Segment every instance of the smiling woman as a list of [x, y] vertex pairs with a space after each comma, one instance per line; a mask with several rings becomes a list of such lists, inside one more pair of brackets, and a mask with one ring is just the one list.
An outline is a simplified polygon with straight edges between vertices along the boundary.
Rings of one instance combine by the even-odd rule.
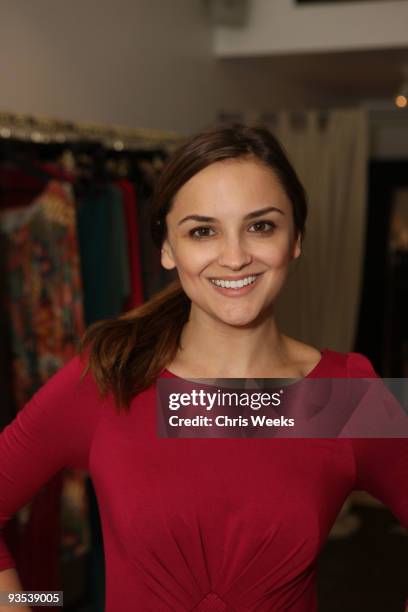
[[[87, 469], [94, 483], [101, 515], [106, 563], [106, 612], [126, 612], [130, 610], [217, 612], [313, 612], [317, 611], [316, 572], [318, 555], [347, 496], [353, 489], [365, 489], [387, 505], [408, 528], [408, 439], [370, 438], [280, 438], [167, 439], [158, 436], [156, 416], [157, 379], [163, 376], [182, 389], [186, 378], [376, 378], [376, 373], [365, 356], [306, 345], [281, 333], [274, 315], [275, 302], [294, 260], [301, 255], [307, 209], [305, 192], [277, 139], [265, 128], [229, 124], [211, 127], [188, 139], [171, 157], [164, 168], [154, 194], [151, 228], [164, 268], [177, 270], [178, 280], [138, 308], [118, 318], [92, 324], [82, 339], [82, 352], [51, 378], [0, 436], [0, 526], [49, 475], [65, 466]], [[0, 570], [13, 567], [13, 560], [0, 540]]]
[[[142, 306], [112, 322], [99, 322], [89, 328], [83, 339], [83, 351], [92, 345], [89, 362], [102, 391], [111, 388], [119, 405], [125, 408], [135, 394], [150, 386], [165, 367], [186, 377], [235, 377], [304, 376], [322, 358], [319, 349], [288, 338], [279, 332], [273, 313], [274, 302], [285, 281], [291, 262], [300, 255], [307, 213], [306, 193], [278, 140], [265, 128], [232, 123], [212, 126], [187, 140], [168, 160], [157, 183], [152, 205], [151, 229], [154, 242], [161, 250], [163, 267], [177, 270], [178, 279]], [[218, 355], [207, 358], [216, 342]], [[132, 372], [132, 376], [122, 379], [122, 371]]]

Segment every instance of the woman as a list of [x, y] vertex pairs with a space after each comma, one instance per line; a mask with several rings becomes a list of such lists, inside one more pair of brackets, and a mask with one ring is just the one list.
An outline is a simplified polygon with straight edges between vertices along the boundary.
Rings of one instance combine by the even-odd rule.
[[[106, 611], [272, 611], [311, 612], [317, 609], [315, 582], [317, 556], [347, 496], [354, 489], [364, 488], [385, 502], [408, 527], [408, 442], [403, 439], [159, 439], [156, 427], [156, 378], [272, 378], [377, 377], [369, 361], [363, 355], [316, 348], [286, 336], [279, 330], [274, 315], [274, 302], [286, 279], [291, 264], [301, 253], [307, 208], [304, 190], [278, 141], [265, 129], [233, 124], [208, 128], [185, 142], [169, 159], [157, 184], [152, 211], [152, 233], [165, 269], [177, 269], [179, 279], [137, 309], [117, 319], [92, 324], [82, 339], [82, 353], [69, 362], [35, 396], [0, 437], [0, 517], [4, 523], [54, 472], [67, 465], [89, 470], [98, 498], [104, 538], [106, 566]], [[12, 558], [3, 546], [0, 561], [0, 590], [7, 590], [16, 579]]]

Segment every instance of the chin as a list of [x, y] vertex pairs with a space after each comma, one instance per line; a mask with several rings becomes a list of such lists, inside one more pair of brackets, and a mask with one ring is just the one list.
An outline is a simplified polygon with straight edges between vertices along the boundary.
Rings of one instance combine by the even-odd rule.
[[260, 313], [244, 313], [240, 312], [232, 313], [229, 315], [223, 311], [222, 313], [214, 312], [213, 315], [218, 320], [223, 322], [224, 324], [236, 327], [241, 327], [248, 326], [256, 322], [258, 318]]
[[252, 319], [248, 320], [243, 320], [238, 322], [234, 321], [226, 323], [231, 327], [240, 328], [240, 329], [252, 327], [255, 323], [255, 319]]

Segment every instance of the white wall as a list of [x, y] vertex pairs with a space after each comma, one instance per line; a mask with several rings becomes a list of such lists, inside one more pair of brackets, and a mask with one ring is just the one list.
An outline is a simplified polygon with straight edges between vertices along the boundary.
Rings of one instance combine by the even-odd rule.
[[49, 116], [65, 119], [117, 124], [188, 132], [212, 121], [217, 111], [212, 83], [214, 66], [210, 25], [204, 16], [200, 0], [92, 0], [34, 0], [2, 0], [0, 6], [0, 110]]
[[223, 27], [216, 27], [214, 38], [216, 54], [221, 57], [231, 57], [288, 52], [311, 51], [325, 51], [378, 48], [405, 46], [408, 44], [408, 2], [404, 0], [361, 2], [347, 2], [334, 5], [324, 4], [296, 5], [294, 0], [251, 0], [251, 11], [250, 22], [246, 28], [238, 29]]

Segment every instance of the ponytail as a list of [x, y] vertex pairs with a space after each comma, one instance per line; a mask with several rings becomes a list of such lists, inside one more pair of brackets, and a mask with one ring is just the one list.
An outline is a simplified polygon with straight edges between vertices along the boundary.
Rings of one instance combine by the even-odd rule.
[[102, 396], [112, 392], [118, 412], [128, 412], [133, 397], [153, 384], [162, 370], [173, 360], [179, 347], [181, 334], [184, 324], [188, 321], [191, 301], [185, 293], [178, 278], [134, 310], [114, 318], [95, 322], [88, 327], [81, 339], [79, 350], [81, 356], [86, 352], [88, 356], [87, 365], [81, 376], [81, 381], [90, 368]]

